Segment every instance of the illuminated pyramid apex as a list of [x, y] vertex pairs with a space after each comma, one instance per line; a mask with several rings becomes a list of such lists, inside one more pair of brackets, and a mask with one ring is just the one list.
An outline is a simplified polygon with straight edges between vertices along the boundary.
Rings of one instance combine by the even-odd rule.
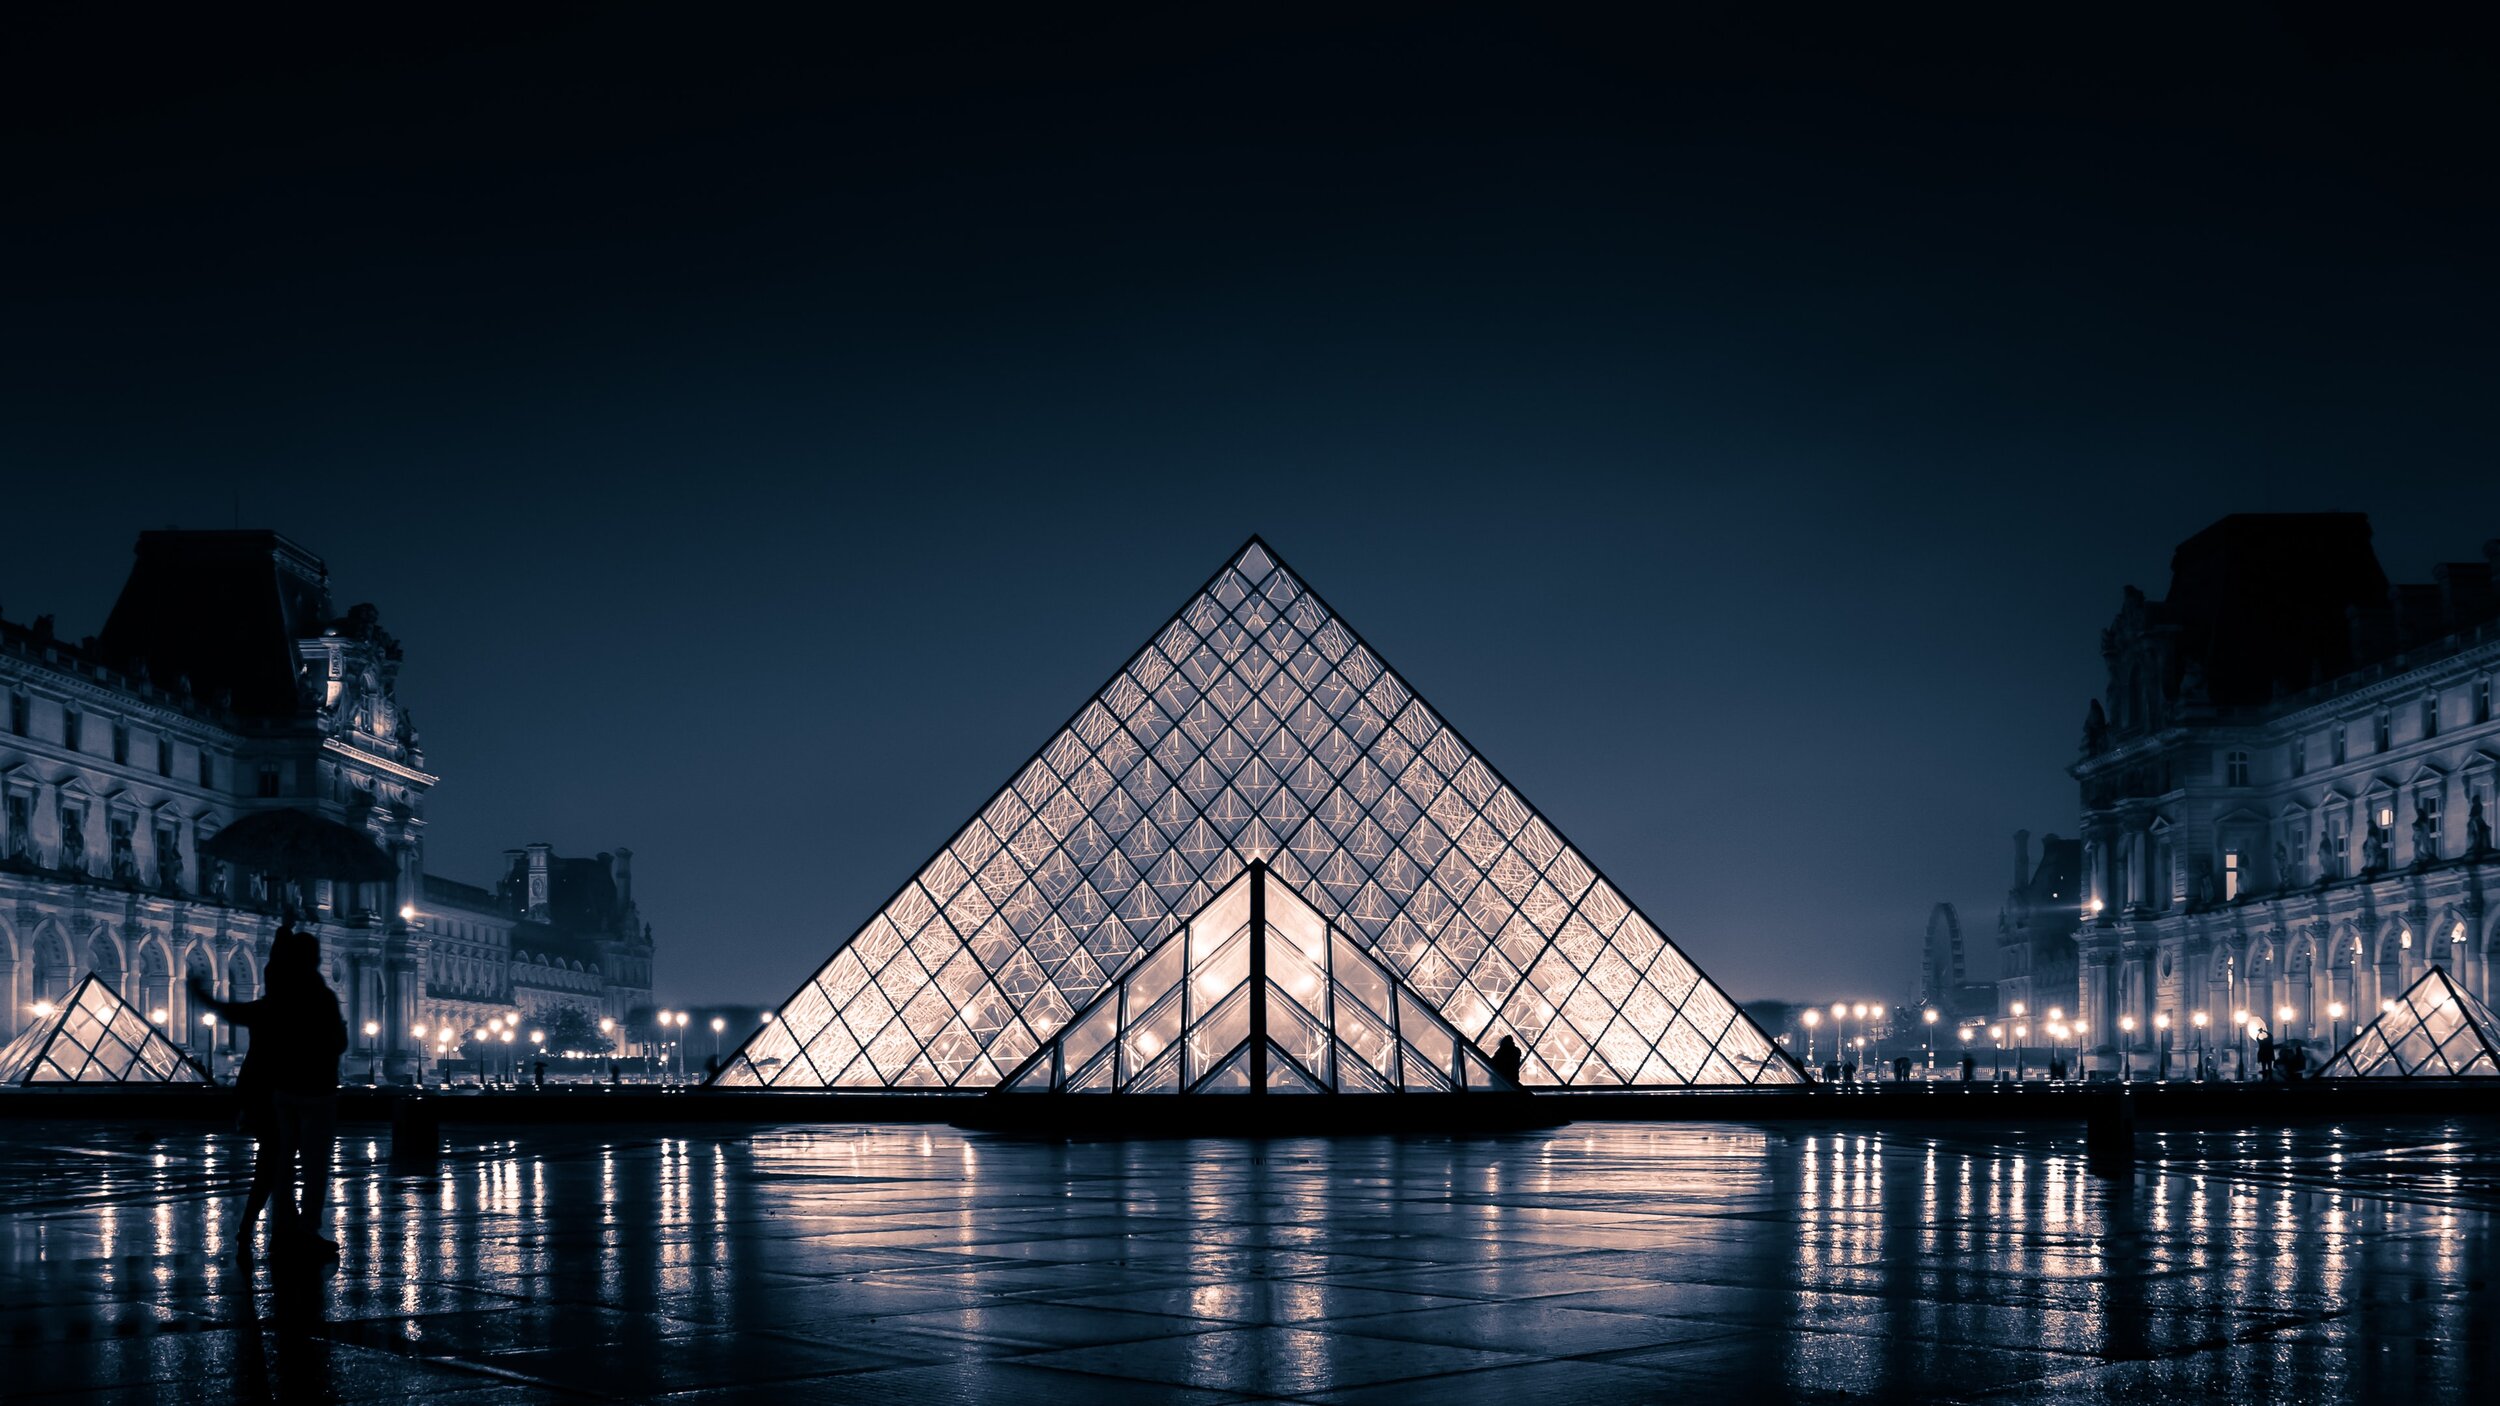
[[1258, 861], [1459, 1034], [1484, 1049], [1512, 1034], [1526, 1053], [1522, 1078], [1533, 1086], [1728, 1085], [1802, 1082], [1795, 1065], [1260, 539], [1251, 538], [857, 931], [723, 1069], [724, 1086], [989, 1089], [1024, 1064], [1138, 959]]

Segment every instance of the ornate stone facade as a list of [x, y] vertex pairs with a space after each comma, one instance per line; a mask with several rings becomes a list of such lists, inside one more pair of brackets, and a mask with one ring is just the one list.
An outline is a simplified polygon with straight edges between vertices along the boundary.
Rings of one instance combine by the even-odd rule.
[[[142, 533], [131, 574], [101, 634], [71, 644], [45, 615], [26, 627], [0, 621], [0, 990], [0, 1040], [92, 970], [204, 1060], [232, 1054], [231, 1033], [202, 1024], [184, 995], [185, 973], [233, 999], [254, 996], [282, 898], [257, 879], [202, 862], [199, 848], [226, 824], [260, 809], [308, 809], [368, 834], [397, 864], [390, 883], [318, 884], [294, 895], [314, 923], [351, 1032], [347, 1065], [404, 1077], [417, 1068], [416, 1029], [436, 1000], [434, 939], [423, 870], [424, 800], [434, 784], [415, 724], [396, 691], [402, 652], [370, 604], [335, 612], [323, 561], [275, 532], [165, 532]], [[601, 984], [605, 1004], [648, 998], [649, 933], [640, 927], [590, 944], [627, 982]], [[513, 989], [508, 971], [480, 995], [508, 1001]]]
[[2093, 1067], [2117, 1068], [2122, 1043], [2139, 1072], [2169, 1051], [2174, 1071], [2201, 1045], [2225, 1071], [2241, 1062], [2251, 1041], [2233, 1028], [2238, 1011], [2319, 1057], [2436, 963], [2488, 1001], [2500, 936], [2484, 895], [2495, 876], [2493, 785], [2500, 749], [2491, 696], [2500, 679], [2500, 596], [2493, 591], [2494, 543], [2479, 561], [2443, 564], [2429, 585], [2390, 585], [2374, 554], [2366, 517], [2320, 514], [2230, 516], [2178, 548], [2168, 597], [2154, 602], [2132, 587], [2103, 644], [2109, 687], [2090, 707], [2078, 777], [2084, 808], [2080, 1000], [2102, 1038]]

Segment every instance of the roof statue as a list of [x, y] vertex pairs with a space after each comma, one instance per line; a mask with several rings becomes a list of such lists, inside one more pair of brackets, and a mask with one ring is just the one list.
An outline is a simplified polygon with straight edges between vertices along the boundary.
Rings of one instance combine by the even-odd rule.
[[212, 1082], [197, 1064], [92, 972], [82, 978], [57, 1008], [20, 1032], [0, 1054], [0, 1086], [55, 1084], [189, 1083], [202, 1084]]
[[2500, 1076], [2500, 1022], [2486, 1005], [2457, 985], [2445, 969], [2434, 965], [2403, 995], [2390, 1002], [2321, 1067], [2318, 1077], [2331, 1079]]
[[[987, 1090], [1045, 1067], [1047, 1083], [1106, 1076], [1124, 1090], [1199, 1088], [1233, 1052], [1335, 1092], [1412, 1087], [1408, 1067], [1471, 1080], [1485, 1050], [1514, 1035], [1526, 1085], [1624, 1087], [1803, 1083], [1802, 1071], [1258, 538], [1252, 538], [726, 1062], [717, 1081], [727, 1087]], [[1215, 1024], [1220, 1001], [1134, 1013], [1107, 992], [1159, 998], [1217, 956], [1221, 907], [1254, 893], [1327, 941], [1258, 948], [1271, 981], [1289, 968], [1357, 999], [1400, 1042], [1384, 1052], [1374, 1027], [1300, 1000], [1267, 1007], [1244, 995], [1283, 1062]], [[1169, 1045], [1183, 1026], [1207, 1046], [1209, 1066], [1102, 1065], [1081, 1018]]]

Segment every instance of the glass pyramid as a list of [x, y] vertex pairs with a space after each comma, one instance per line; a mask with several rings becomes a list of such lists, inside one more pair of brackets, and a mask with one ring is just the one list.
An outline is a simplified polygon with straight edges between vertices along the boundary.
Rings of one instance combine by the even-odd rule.
[[2435, 966], [2365, 1026], [2320, 1068], [2320, 1078], [2389, 1078], [2471, 1076], [2500, 1077], [2500, 1022], [2486, 1005], [2456, 985], [2445, 969]]
[[718, 1084], [770, 1088], [993, 1088], [1055, 1038], [1141, 955], [1260, 861], [1465, 1040], [1487, 1049], [1509, 1033], [1526, 1052], [1521, 1079], [1530, 1085], [1624, 1087], [1803, 1083], [1797, 1066], [1257, 538], [1253, 538], [726, 1063]]
[[0, 1085], [131, 1083], [208, 1083], [208, 1078], [194, 1062], [92, 973], [83, 978], [57, 1009], [20, 1033], [0, 1054]]
[[1009, 1091], [1092, 1093], [1345, 1093], [1495, 1091], [1512, 1087], [1471, 1044], [1394, 975], [1272, 875], [1264, 861], [1255, 861], [1204, 910], [1167, 933], [1002, 1084]]

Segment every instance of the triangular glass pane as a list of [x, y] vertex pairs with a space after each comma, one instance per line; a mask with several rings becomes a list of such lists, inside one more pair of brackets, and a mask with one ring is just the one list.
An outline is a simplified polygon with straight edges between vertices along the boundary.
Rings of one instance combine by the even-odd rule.
[[1267, 1078], [1267, 1092], [1274, 1094], [1311, 1094], [1327, 1092], [1298, 1070], [1291, 1060], [1278, 1051], [1272, 1051]]
[[1238, 1094], [1250, 1092], [1252, 1086], [1248, 1068], [1248, 1053], [1246, 1049], [1237, 1052], [1192, 1088], [1193, 1092], [1203, 1094]]

